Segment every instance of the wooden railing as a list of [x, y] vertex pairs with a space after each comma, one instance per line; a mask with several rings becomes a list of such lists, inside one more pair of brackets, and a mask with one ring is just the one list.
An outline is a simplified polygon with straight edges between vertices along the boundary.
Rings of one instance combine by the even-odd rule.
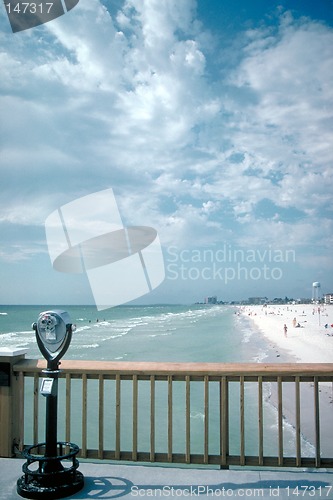
[[[232, 465], [249, 466], [327, 467], [333, 467], [333, 449], [322, 453], [322, 445], [331, 437], [332, 427], [323, 420], [321, 390], [333, 390], [333, 364], [257, 364], [174, 363], [71, 361], [63, 360], [60, 367], [58, 439], [75, 442], [81, 449], [81, 458], [195, 464], [211, 464], [227, 467]], [[16, 403], [19, 436], [15, 440], [20, 448], [43, 441], [45, 403], [39, 393], [39, 380], [46, 365], [43, 360], [22, 359], [14, 364]], [[286, 421], [285, 414], [288, 410], [291, 414], [293, 445], [286, 447]], [[276, 422], [267, 429], [268, 411], [273, 412], [272, 403], [275, 407]], [[305, 423], [304, 411], [311, 412], [310, 422]], [[309, 441], [313, 444], [311, 454], [305, 446]], [[268, 409], [267, 398], [271, 403]]]

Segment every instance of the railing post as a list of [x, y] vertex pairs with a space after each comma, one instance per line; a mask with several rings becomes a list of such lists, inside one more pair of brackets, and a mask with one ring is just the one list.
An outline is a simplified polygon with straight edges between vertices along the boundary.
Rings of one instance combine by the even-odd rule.
[[229, 384], [227, 376], [223, 375], [220, 382], [220, 449], [221, 461], [220, 468], [229, 468], [228, 460], [229, 456]]
[[14, 445], [20, 447], [23, 436], [20, 435], [20, 412], [24, 410], [20, 405], [18, 385], [16, 378], [13, 372], [13, 367], [20, 359], [24, 359], [28, 350], [20, 348], [1, 348], [0, 351], [0, 457], [5, 457], [9, 458], [15, 456]]

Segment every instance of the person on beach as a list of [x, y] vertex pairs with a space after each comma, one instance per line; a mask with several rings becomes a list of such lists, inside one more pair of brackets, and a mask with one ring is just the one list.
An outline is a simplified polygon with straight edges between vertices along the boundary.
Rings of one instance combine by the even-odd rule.
[[287, 337], [287, 332], [288, 328], [287, 330], [287, 326], [288, 325], [284, 324], [284, 336]]
[[293, 327], [295, 328], [297, 324], [296, 316], [295, 318], [294, 316], [293, 323]]

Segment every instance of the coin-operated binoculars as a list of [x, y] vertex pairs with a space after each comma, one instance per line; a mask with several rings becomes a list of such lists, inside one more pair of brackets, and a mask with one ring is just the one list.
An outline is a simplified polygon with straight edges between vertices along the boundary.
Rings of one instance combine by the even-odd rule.
[[[32, 325], [36, 335], [37, 343], [41, 352], [47, 361], [47, 368], [42, 372], [46, 375], [42, 380], [40, 391], [46, 399], [46, 415], [45, 442], [36, 444], [25, 449], [22, 453], [27, 460], [22, 467], [24, 474], [17, 482], [17, 491], [20, 496], [31, 499], [57, 499], [72, 495], [82, 489], [84, 482], [84, 477], [78, 470], [79, 463], [76, 456], [80, 448], [71, 442], [57, 442], [57, 417], [58, 391], [59, 361], [70, 345], [73, 328], [68, 313], [64, 311], [55, 310], [40, 313], [37, 322]], [[32, 454], [32, 449], [37, 451], [41, 448], [45, 450], [44, 455]]]

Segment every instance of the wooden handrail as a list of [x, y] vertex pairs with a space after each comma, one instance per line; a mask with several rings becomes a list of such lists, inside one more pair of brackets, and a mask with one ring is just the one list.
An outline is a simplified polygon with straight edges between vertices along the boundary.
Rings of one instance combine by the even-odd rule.
[[[81, 429], [81, 456], [85, 458], [196, 464], [213, 464], [225, 467], [232, 465], [314, 467], [333, 467], [333, 453], [329, 450], [330, 457], [322, 457], [321, 443], [326, 439], [322, 432], [331, 432], [326, 427], [322, 430], [320, 384], [333, 383], [333, 363], [282, 363], [193, 363], [61, 360], [59, 377], [63, 379], [62, 392], [65, 420], [64, 431], [67, 441], [71, 440], [72, 418], [76, 412], [75, 430]], [[46, 361], [39, 359], [21, 359], [13, 364], [13, 371], [18, 381], [17, 401], [16, 406], [22, 408], [29, 392], [24, 396], [27, 379], [33, 379], [28, 387], [34, 386], [34, 394], [32, 403], [33, 413], [33, 439], [36, 440], [41, 426], [39, 421], [38, 386], [38, 378], [45, 376]], [[277, 447], [276, 457], [265, 454], [264, 444], [272, 439], [272, 430], [265, 429], [264, 384], [271, 382], [276, 388], [277, 423], [274, 436]], [[303, 456], [301, 443], [303, 430], [301, 385], [309, 385], [313, 416], [312, 436], [315, 456]], [[295, 433], [295, 456], [286, 456], [284, 438], [285, 383], [294, 387]], [[256, 395], [257, 431], [257, 452], [253, 456], [247, 454], [247, 425], [249, 421], [246, 405], [247, 383], [251, 383]], [[194, 454], [192, 450], [192, 441], [194, 424], [191, 420], [192, 394], [199, 386], [202, 396], [202, 452]], [[174, 417], [174, 410], [181, 407], [183, 451], [175, 453], [174, 446], [178, 424]], [[163, 451], [157, 450], [157, 438], [162, 430], [158, 415], [157, 404], [163, 400], [165, 444]], [[229, 451], [236, 447], [230, 435], [231, 429], [230, 420], [235, 417], [235, 404], [239, 422], [239, 437], [238, 453]], [[146, 434], [144, 449], [140, 449], [140, 436], [142, 421], [139, 413], [144, 409]], [[20, 417], [20, 442], [27, 444], [24, 440], [24, 420]], [[123, 449], [122, 437], [125, 432], [131, 443], [129, 448]], [[211, 446], [212, 431], [210, 425], [211, 418], [214, 419], [215, 430], [213, 452]], [[93, 429], [95, 447], [89, 446], [91, 425]], [[180, 391], [183, 399], [180, 407], [176, 407]], [[113, 444], [105, 449], [105, 443], [112, 436]], [[94, 392], [94, 408], [88, 401]], [[78, 392], [71, 387], [78, 383], [81, 388]], [[140, 406], [142, 393], [144, 407]], [[91, 411], [95, 418], [91, 420]]]
[[[179, 377], [183, 378], [187, 376], [194, 377], [198, 376], [202, 378], [206, 375], [210, 377], [233, 376], [256, 377], [261, 376], [266, 378], [270, 376], [276, 377], [281, 376], [284, 380], [290, 376], [293, 378], [297, 376], [304, 378], [318, 376], [320, 381], [322, 381], [327, 378], [329, 380], [333, 375], [333, 363], [287, 363], [283, 364], [269, 363], [191, 363], [165, 362], [139, 362], [105, 361], [61, 360], [60, 370], [65, 374], [69, 372], [74, 375], [84, 373], [87, 375], [98, 377], [101, 372], [105, 375], [114, 375], [118, 373], [122, 375], [135, 375], [145, 377], [149, 377], [153, 374], [157, 376], [164, 376], [166, 377], [172, 373], [176, 379]], [[14, 372], [22, 372], [29, 374], [46, 368], [46, 361], [41, 359], [24, 359], [15, 364], [13, 368]]]

